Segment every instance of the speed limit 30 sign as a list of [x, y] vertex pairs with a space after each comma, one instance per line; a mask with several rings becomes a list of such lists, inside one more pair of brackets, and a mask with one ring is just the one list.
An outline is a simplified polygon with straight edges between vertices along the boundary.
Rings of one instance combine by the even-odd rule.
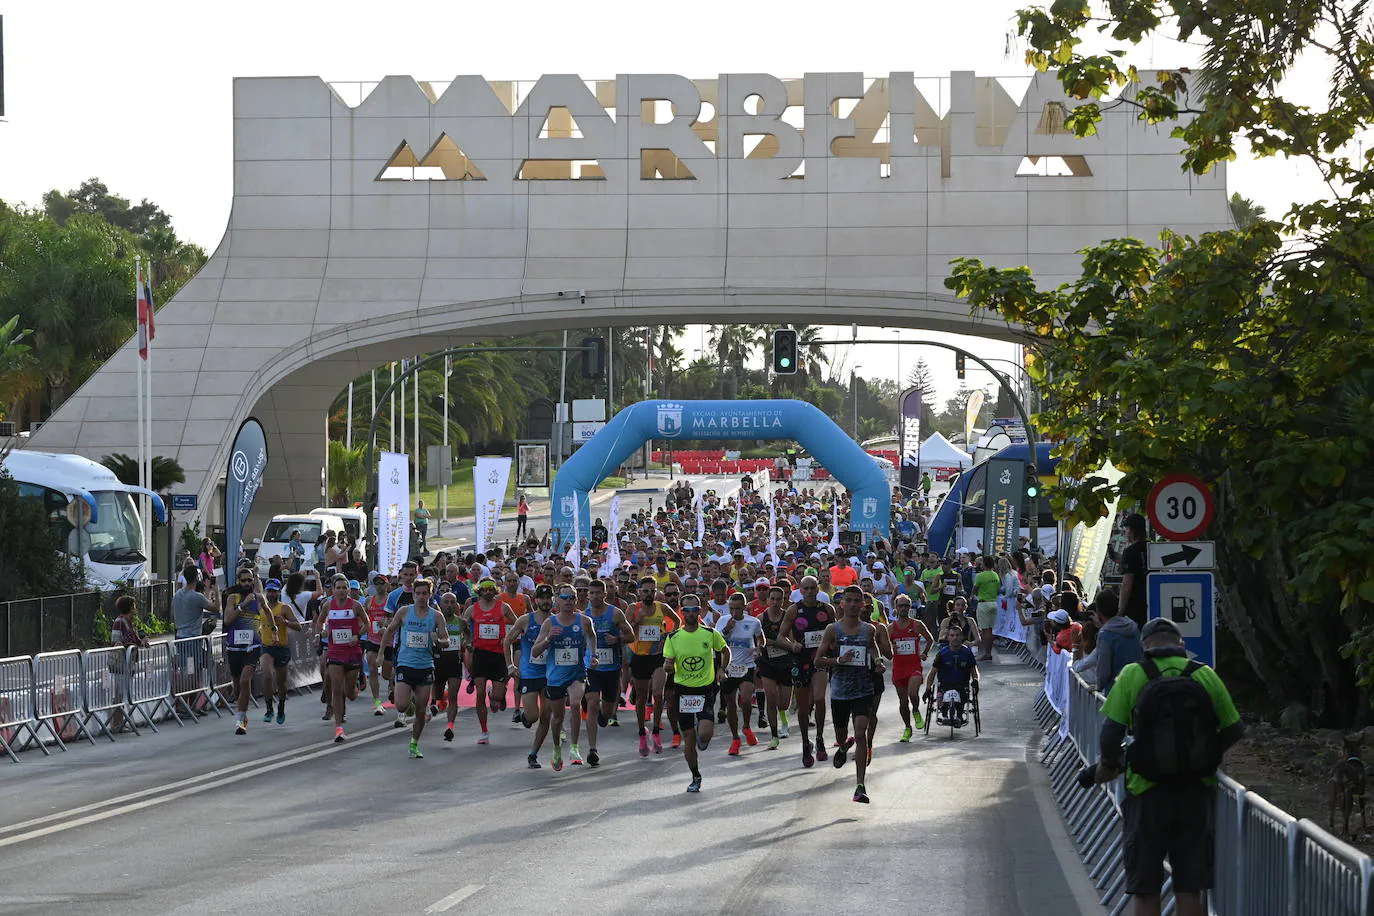
[[1155, 531], [1167, 539], [1177, 541], [1188, 540], [1201, 535], [1212, 521], [1215, 509], [1211, 491], [1200, 479], [1189, 475], [1178, 474], [1165, 477], [1154, 486], [1147, 499], [1147, 513]]

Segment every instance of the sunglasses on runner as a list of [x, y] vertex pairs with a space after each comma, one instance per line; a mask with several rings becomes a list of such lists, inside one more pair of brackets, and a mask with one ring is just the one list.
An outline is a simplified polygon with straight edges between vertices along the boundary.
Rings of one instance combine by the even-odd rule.
[[681, 592], [672, 591], [674, 592], [665, 592], [665, 597], [670, 598], [675, 598], [679, 596]]
[[574, 600], [576, 596], [572, 593], [560, 593], [556, 596], [562, 600]]

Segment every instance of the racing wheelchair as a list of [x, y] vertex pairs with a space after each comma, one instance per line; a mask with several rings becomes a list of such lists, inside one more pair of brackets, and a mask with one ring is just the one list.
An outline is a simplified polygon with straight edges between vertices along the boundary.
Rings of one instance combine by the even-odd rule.
[[981, 720], [978, 696], [980, 683], [972, 679], [962, 700], [958, 689], [938, 684], [934, 690], [927, 688], [925, 692], [924, 727], [925, 736], [929, 736], [932, 723], [942, 727], [949, 727], [951, 740], [959, 729], [963, 728], [971, 721], [975, 728], [975, 737], [981, 734]]

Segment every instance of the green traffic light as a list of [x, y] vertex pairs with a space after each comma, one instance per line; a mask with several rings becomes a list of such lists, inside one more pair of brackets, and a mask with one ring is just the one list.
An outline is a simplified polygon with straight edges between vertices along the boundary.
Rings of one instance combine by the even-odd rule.
[[1034, 486], [1029, 486], [1027, 489], [1027, 496], [1033, 498], [1038, 496], [1038, 487]]
[[783, 368], [790, 368], [792, 364], [791, 358], [786, 357], [782, 357], [779, 361], [780, 366]]

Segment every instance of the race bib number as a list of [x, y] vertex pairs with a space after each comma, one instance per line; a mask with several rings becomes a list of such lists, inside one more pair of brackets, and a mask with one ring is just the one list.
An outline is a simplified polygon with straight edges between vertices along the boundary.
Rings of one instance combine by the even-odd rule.
[[705, 697], [702, 695], [683, 695], [679, 697], [679, 711], [685, 713], [699, 713], [705, 708]]
[[812, 630], [805, 633], [803, 639], [803, 643], [806, 648], [811, 649], [817, 648], [821, 643], [824, 631], [822, 630]]
[[348, 645], [352, 643], [354, 638], [353, 631], [346, 629], [331, 629], [331, 640], [334, 645]]
[[956, 586], [950, 585], [946, 585], [943, 589], [943, 594], [950, 596], [956, 595]]
[[639, 641], [644, 642], [657, 642], [661, 636], [661, 627], [656, 625], [641, 625], [639, 628]]
[[868, 646], [843, 646], [840, 651], [840, 664], [845, 666], [862, 667], [867, 665], [868, 657]]
[[740, 664], [732, 664], [726, 666], [726, 675], [730, 678], [742, 678], [749, 670], [747, 666]]
[[530, 665], [543, 666], [547, 664], [547, 649], [546, 651], [537, 655], [530, 655]]
[[479, 638], [486, 640], [498, 639], [500, 635], [500, 628], [499, 624], [487, 623], [483, 623], [478, 625], [478, 634]]
[[896, 654], [903, 655], [913, 655], [917, 653], [917, 641], [915, 637], [909, 638], [902, 638], [895, 640], [895, 646]]
[[766, 650], [767, 656], [771, 658], [779, 658], [787, 656], [790, 653], [785, 649], [774, 646], [769, 646]]
[[579, 652], [577, 648], [573, 647], [555, 648], [554, 662], [556, 666], [575, 666], [578, 664]]
[[370, 633], [374, 636], [380, 636], [382, 629], [381, 619], [375, 619], [370, 622]]
[[238, 647], [252, 646], [254, 634], [252, 630], [243, 629], [233, 631], [231, 645]]
[[411, 649], [426, 649], [430, 647], [430, 634], [425, 632], [407, 632], [405, 635], [404, 647]]
[[598, 648], [594, 651], [598, 666], [604, 667], [613, 665], [614, 661], [614, 650], [611, 648]]

